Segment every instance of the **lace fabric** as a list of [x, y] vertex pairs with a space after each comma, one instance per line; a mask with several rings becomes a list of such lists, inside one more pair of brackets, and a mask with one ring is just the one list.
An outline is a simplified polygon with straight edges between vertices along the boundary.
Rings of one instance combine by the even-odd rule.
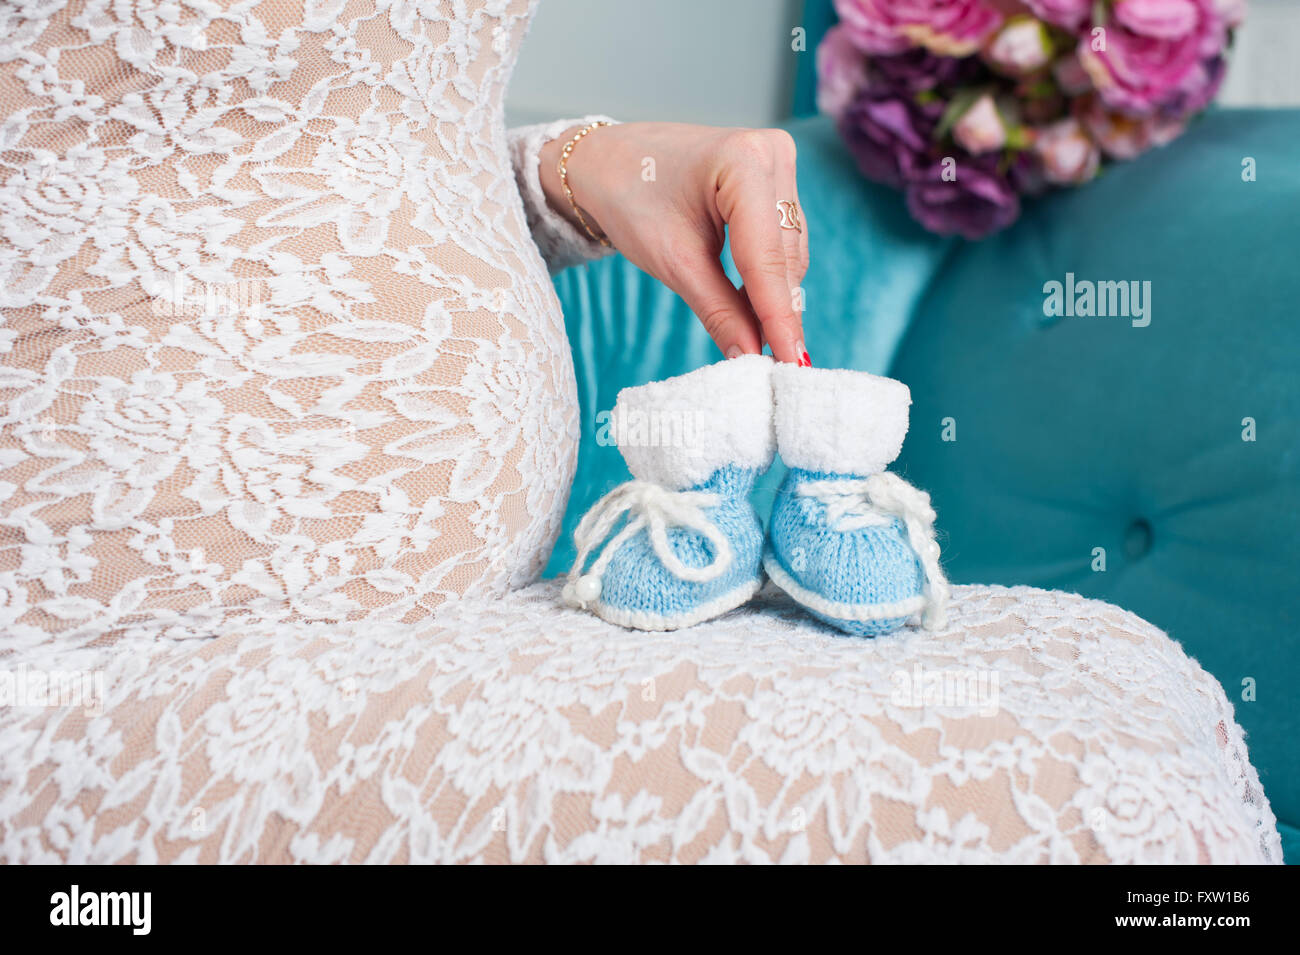
[[150, 0], [49, 0], [0, 6], [0, 614], [5, 647], [21, 649], [57, 634], [65, 646], [146, 633], [172, 637], [211, 636], [232, 625], [300, 620], [416, 620], [464, 593], [500, 594], [536, 578], [558, 529], [576, 461], [577, 405], [562, 317], [529, 224], [554, 267], [604, 252], [546, 206], [537, 178], [537, 153], [552, 125], [505, 133], [501, 98], [533, 5], [528, 2], [246, 2], [161, 4]]
[[267, 862], [744, 861], [1253, 863], [1281, 861], [1277, 827], [1222, 688], [1160, 630], [1105, 603], [1030, 588], [956, 587], [948, 627], [934, 633], [911, 629], [873, 640], [852, 639], [814, 622], [783, 597], [771, 596], [695, 628], [667, 633], [633, 633], [557, 605], [559, 584], [546, 581], [498, 599], [470, 598], [445, 606], [430, 622], [380, 627], [299, 624], [230, 632], [213, 641], [126, 640], [114, 647], [32, 652], [30, 666], [105, 672], [102, 710], [0, 708], [0, 858], [7, 862]]

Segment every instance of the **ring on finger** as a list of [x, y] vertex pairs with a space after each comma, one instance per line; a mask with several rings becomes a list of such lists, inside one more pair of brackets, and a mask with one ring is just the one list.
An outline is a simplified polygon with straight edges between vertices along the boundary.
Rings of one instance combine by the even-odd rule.
[[777, 201], [776, 206], [780, 214], [779, 227], [784, 229], [802, 233], [802, 228], [798, 205], [792, 200], [784, 199]]

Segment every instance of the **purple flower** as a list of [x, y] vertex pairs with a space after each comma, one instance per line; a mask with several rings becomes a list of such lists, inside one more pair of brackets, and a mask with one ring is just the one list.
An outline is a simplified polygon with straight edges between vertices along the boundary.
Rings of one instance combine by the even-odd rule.
[[1014, 191], [1020, 195], [1037, 196], [1042, 194], [1050, 188], [1041, 160], [1033, 150], [1026, 149], [1015, 152], [1007, 172], [1009, 182]]
[[932, 134], [943, 111], [942, 102], [923, 104], [910, 97], [888, 97], [869, 89], [852, 103], [839, 118], [839, 131], [864, 175], [873, 180], [896, 187], [902, 186], [916, 171], [927, 163]]
[[972, 81], [981, 75], [983, 68], [977, 56], [957, 58], [938, 55], [919, 47], [891, 56], [872, 56], [868, 61], [870, 84], [874, 89], [884, 89], [899, 95], [911, 95], [944, 87], [960, 86]]
[[1020, 211], [1019, 198], [1005, 175], [999, 173], [995, 160], [956, 157], [955, 169], [941, 160], [918, 172], [906, 188], [906, 200], [911, 215], [930, 231], [940, 234], [958, 234], [968, 239], [979, 239], [1007, 227], [1018, 218]]

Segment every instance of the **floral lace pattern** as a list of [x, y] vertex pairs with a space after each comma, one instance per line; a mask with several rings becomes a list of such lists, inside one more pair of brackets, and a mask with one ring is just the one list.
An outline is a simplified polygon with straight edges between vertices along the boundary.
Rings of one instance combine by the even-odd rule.
[[424, 0], [157, 2], [153, 0], [38, 0], [0, 6], [0, 634], [10, 650], [56, 637], [70, 647], [131, 634], [210, 636], [232, 625], [299, 620], [413, 621], [463, 593], [499, 594], [535, 579], [558, 530], [576, 459], [577, 416], [572, 367], [558, 304], [528, 225], [542, 232], [542, 252], [559, 265], [599, 250], [549, 209], [524, 209], [519, 188], [536, 204], [538, 129], [505, 133], [502, 95], [532, 8], [528, 0]]
[[1028, 588], [957, 587], [948, 629], [933, 633], [908, 629], [874, 640], [851, 639], [816, 623], [778, 595], [688, 631], [636, 633], [557, 606], [558, 586], [547, 581], [496, 600], [464, 599], [420, 625], [334, 627], [308, 624], [228, 634], [212, 641], [127, 640], [113, 647], [31, 652], [28, 666], [105, 670], [103, 710], [0, 708], [0, 859], [6, 862], [776, 861], [969, 862], [1278, 862], [1282, 856], [1276, 825], [1222, 688], [1163, 633], [1133, 615], [1101, 602]]

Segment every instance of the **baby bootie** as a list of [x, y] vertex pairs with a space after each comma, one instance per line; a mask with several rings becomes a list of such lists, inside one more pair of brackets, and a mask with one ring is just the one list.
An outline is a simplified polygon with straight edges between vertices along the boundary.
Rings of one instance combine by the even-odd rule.
[[621, 485], [596, 503], [580, 522], [574, 534], [577, 557], [562, 592], [564, 601], [618, 625], [645, 630], [678, 630], [717, 616], [746, 603], [761, 586], [762, 526], [748, 496], [756, 480], [772, 463], [775, 446], [770, 358], [756, 355], [726, 360], [671, 379], [621, 390], [610, 421], [611, 432], [635, 480]]
[[777, 495], [770, 521], [763, 566], [774, 583], [815, 616], [852, 635], [873, 636], [893, 632], [917, 614], [929, 630], [943, 626], [949, 587], [939, 565], [929, 496], [884, 469], [898, 456], [908, 428], [909, 389], [901, 382], [857, 371], [804, 368], [786, 364], [773, 369], [775, 425], [780, 456], [790, 469]]

